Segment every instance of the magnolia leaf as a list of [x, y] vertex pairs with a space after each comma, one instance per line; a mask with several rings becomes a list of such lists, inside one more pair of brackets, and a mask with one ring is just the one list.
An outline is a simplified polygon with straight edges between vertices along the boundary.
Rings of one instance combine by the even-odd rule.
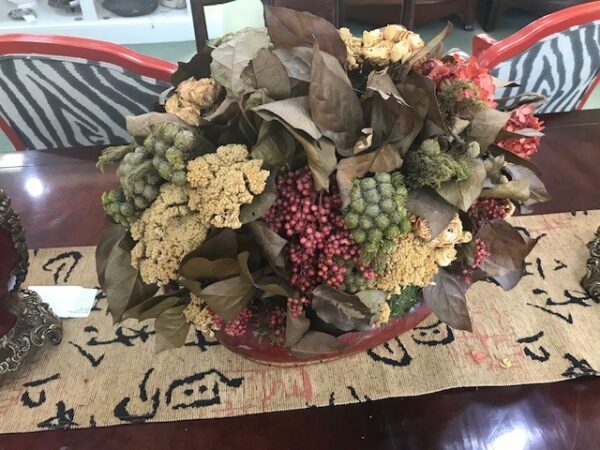
[[386, 69], [379, 71], [375, 70], [370, 73], [367, 80], [366, 89], [376, 92], [380, 95], [383, 100], [387, 100], [390, 96], [394, 97], [396, 101], [407, 106], [408, 105], [401, 95]]
[[212, 260], [201, 257], [192, 257], [184, 261], [180, 267], [180, 274], [187, 279], [199, 281], [210, 280], [222, 280], [230, 278], [234, 276], [239, 275], [240, 271], [239, 265], [237, 260], [232, 258], [223, 258]]
[[328, 137], [343, 151], [352, 148], [358, 139], [359, 132], [363, 124], [363, 115], [360, 101], [356, 95], [347, 76], [339, 64], [326, 64], [327, 56], [315, 48], [312, 64], [312, 73], [308, 96], [311, 116], [321, 133]]
[[449, 273], [448, 271], [442, 269], [432, 278], [432, 283], [424, 287], [422, 291], [423, 301], [441, 321], [456, 329], [472, 331], [472, 326], [466, 302], [466, 293], [468, 286], [459, 275]]
[[105, 291], [105, 274], [109, 258], [110, 255], [114, 247], [118, 246], [119, 242], [121, 242], [127, 233], [127, 229], [121, 225], [111, 224], [103, 233], [96, 248], [95, 255], [96, 267], [97, 275], [100, 287]]
[[525, 237], [516, 229], [506, 221], [499, 219], [495, 219], [485, 224], [478, 233], [477, 238], [482, 240], [485, 244], [489, 252], [489, 254], [480, 265], [480, 269], [492, 277], [502, 277], [512, 272], [518, 271], [522, 266], [527, 255], [531, 252], [537, 241]]
[[202, 50], [192, 57], [189, 62], [178, 62], [178, 68], [171, 76], [171, 83], [175, 88], [182, 82], [192, 77], [196, 79], [210, 77], [210, 70], [209, 66], [211, 61], [211, 53], [212, 49], [205, 45]]
[[269, 45], [269, 38], [264, 29], [250, 28], [240, 35], [216, 48], [212, 52], [211, 74], [217, 83], [226, 88], [228, 92], [237, 97], [252, 90], [242, 76], [243, 71], [258, 54], [261, 49], [266, 49]]
[[166, 310], [155, 320], [156, 338], [156, 352], [182, 347], [185, 343], [190, 328], [190, 324], [186, 319], [183, 313], [185, 306], [181, 305]]
[[277, 121], [264, 121], [260, 128], [257, 142], [251, 151], [252, 158], [262, 160], [264, 168], [270, 169], [283, 167], [290, 168], [296, 147], [296, 143], [293, 137], [281, 123]]
[[269, 174], [265, 188], [262, 193], [254, 197], [250, 204], [243, 205], [240, 209], [239, 219], [242, 224], [245, 224], [256, 220], [263, 216], [271, 207], [277, 198], [278, 194], [275, 181], [278, 174], [274, 171]]
[[522, 105], [526, 104], [541, 103], [545, 101], [545, 97], [533, 92], [525, 92], [513, 96], [498, 98], [494, 100], [500, 108], [504, 109], [513, 110]]
[[266, 104], [253, 108], [253, 111], [265, 120], [269, 121], [273, 120], [277, 120], [295, 130], [303, 131], [314, 140], [319, 140], [322, 134], [310, 115], [310, 110], [309, 101], [307, 96], [302, 97], [295, 97]]
[[311, 77], [313, 52], [313, 48], [301, 47], [295, 47], [293, 48], [277, 48], [272, 51], [280, 60], [286, 69], [289, 78], [310, 83]]
[[451, 130], [450, 130], [453, 135], [456, 136], [460, 135], [470, 124], [471, 123], [467, 120], [463, 119], [459, 117], [455, 117], [453, 121], [453, 125]]
[[147, 137], [152, 131], [153, 126], [167, 122], [173, 122], [188, 128], [188, 125], [176, 116], [169, 113], [150, 112], [136, 116], [126, 116], [126, 127], [127, 131], [131, 136], [138, 137]]
[[253, 84], [256, 89], [265, 89], [268, 94], [268, 96], [276, 100], [284, 99], [290, 97], [291, 93], [291, 89], [290, 80], [285, 67], [279, 58], [271, 51], [263, 48], [258, 53], [249, 66]]
[[254, 285], [240, 275], [224, 280], [216, 282], [204, 288], [201, 292], [201, 296], [212, 311], [226, 321], [230, 321], [236, 318], [247, 305], [254, 296], [256, 292]]
[[112, 316], [115, 323], [120, 322], [125, 311], [141, 303], [155, 294], [158, 289], [155, 285], [148, 285], [143, 282], [139, 275], [139, 271], [133, 268], [131, 264], [131, 249], [133, 246], [133, 241], [126, 236], [116, 245], [115, 245], [109, 255], [104, 276], [104, 291], [107, 297], [108, 309]]
[[125, 311], [123, 315], [123, 320], [129, 319], [131, 318], [140, 321], [157, 318], [168, 309], [179, 305], [183, 304], [183, 300], [176, 295], [185, 292], [181, 290], [177, 292], [164, 295], [155, 296]]
[[370, 309], [355, 295], [351, 295], [340, 291], [328, 285], [317, 286], [313, 291], [313, 297], [312, 306], [318, 317], [327, 323], [331, 324], [343, 331], [365, 331], [370, 330], [372, 313]]
[[403, 160], [398, 151], [392, 145], [385, 145], [373, 152], [363, 154], [353, 157], [341, 159], [337, 166], [336, 178], [344, 206], [347, 206], [354, 179], [362, 177], [371, 172], [390, 172], [399, 169], [402, 165]]
[[531, 196], [528, 180], [514, 180], [509, 182], [493, 185], [492, 187], [483, 189], [480, 195], [482, 197], [487, 197], [508, 199], [520, 202], [526, 202]]
[[231, 229], [226, 228], [218, 231], [217, 233], [207, 238], [198, 248], [191, 252], [183, 259], [182, 264], [183, 264], [189, 259], [195, 257], [202, 257], [211, 260], [215, 260], [221, 258], [235, 258], [238, 253], [238, 239], [236, 233]]
[[305, 314], [303, 314], [299, 317], [295, 317], [291, 312], [288, 306], [286, 317], [285, 340], [285, 346], [289, 348], [293, 346], [298, 343], [303, 336], [307, 333], [310, 327], [310, 320], [305, 317]]
[[225, 124], [229, 122], [239, 115], [240, 111], [240, 108], [236, 98], [234, 98], [231, 94], [226, 97], [222, 101], [215, 110], [205, 116], [204, 119], [210, 122], [216, 122]]
[[[253, 284], [269, 296], [280, 296], [288, 298], [297, 298], [298, 294], [293, 287], [290, 286], [282, 277], [278, 276], [266, 276], [261, 278]], [[262, 297], [264, 298], [267, 296], [263, 295]]]
[[518, 283], [521, 279], [525, 272], [525, 262], [523, 262], [520, 268], [516, 270], [505, 274], [501, 276], [492, 277], [500, 286], [504, 291], [508, 291], [514, 288]]
[[449, 203], [466, 212], [469, 208], [481, 194], [486, 176], [486, 171], [482, 160], [473, 158], [470, 162], [471, 170], [468, 178], [462, 181], [451, 181], [443, 183], [437, 190], [437, 193]]
[[285, 260], [283, 252], [284, 247], [287, 245], [287, 241], [269, 228], [264, 222], [258, 220], [250, 223], [248, 225], [254, 236], [258, 245], [261, 247], [263, 252], [273, 269], [279, 273], [283, 273], [285, 269]]
[[406, 206], [408, 211], [426, 220], [431, 232], [432, 238], [436, 238], [442, 231], [446, 229], [457, 213], [457, 208], [449, 203], [431, 188], [427, 187], [409, 191]]
[[411, 57], [408, 61], [408, 66], [412, 66], [416, 65], [426, 58], [431, 55], [436, 56], [435, 53], [439, 52], [444, 40], [452, 33], [453, 25], [449, 20], [444, 29], [437, 35], [432, 39], [421, 49]]
[[492, 77], [494, 85], [498, 89], [500, 88], [511, 87], [509, 88], [521, 86], [517, 83], [513, 81], [507, 81], [499, 79], [495, 77]]
[[356, 295], [363, 304], [369, 308], [371, 315], [370, 325], [374, 325], [380, 320], [382, 311], [382, 306], [386, 301], [388, 294], [384, 291], [373, 289], [359, 291]]
[[496, 156], [484, 159], [484, 164], [486, 171], [487, 177], [495, 184], [499, 183], [501, 178], [503, 175], [502, 171], [503, 171], [505, 164], [505, 160], [503, 156]]
[[498, 141], [511, 140], [533, 137], [543, 137], [545, 133], [535, 129], [528, 128], [524, 129], [511, 131], [508, 131], [504, 129], [500, 131], [496, 140]]
[[301, 134], [290, 128], [287, 129], [301, 145], [307, 158], [308, 165], [312, 173], [316, 190], [329, 190], [329, 177], [335, 169], [337, 162], [335, 150], [335, 145], [325, 137], [323, 137], [317, 141], [312, 141], [306, 138]]
[[347, 56], [346, 47], [334, 25], [324, 19], [309, 13], [280, 7], [265, 6], [265, 24], [274, 47], [288, 48], [305, 46], [312, 47], [316, 44], [324, 51], [336, 57], [340, 64], [345, 64]]
[[500, 132], [511, 117], [511, 113], [489, 108], [485, 108], [485, 109], [476, 113], [472, 121], [468, 130], [469, 139], [479, 143], [481, 151], [484, 152], [494, 142], [495, 142]]
[[326, 333], [315, 331], [308, 331], [296, 344], [291, 347], [291, 350], [293, 354], [299, 357], [313, 357], [317, 355], [324, 355], [333, 353], [337, 353], [347, 348], [347, 345], [343, 343], [335, 337]]
[[509, 175], [513, 182], [527, 182], [530, 195], [524, 202], [525, 205], [529, 205], [549, 201], [551, 198], [543, 182], [535, 171], [539, 169], [533, 164], [527, 166], [510, 163], [506, 163], [504, 169]]
[[365, 128], [361, 130], [361, 135], [355, 144], [353, 148], [353, 154], [356, 155], [362, 152], [370, 149], [372, 145], [373, 136], [373, 132], [374, 132], [373, 128]]

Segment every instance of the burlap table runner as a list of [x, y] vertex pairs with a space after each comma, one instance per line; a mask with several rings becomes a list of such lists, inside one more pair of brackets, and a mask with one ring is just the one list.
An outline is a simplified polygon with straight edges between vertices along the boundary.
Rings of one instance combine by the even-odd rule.
[[[113, 326], [102, 296], [88, 319], [65, 319], [63, 344], [36, 353], [18, 372], [0, 379], [0, 433], [23, 432], [56, 428], [104, 426], [147, 421], [171, 421], [229, 416], [359, 402], [397, 396], [412, 396], [456, 387], [506, 385], [553, 382], [585, 375], [598, 375], [600, 368], [600, 305], [584, 294], [579, 284], [588, 254], [586, 246], [600, 223], [600, 211], [583, 213], [514, 218], [513, 223], [527, 228], [532, 236], [545, 235], [529, 258], [526, 275], [517, 288], [507, 294], [489, 283], [479, 283], [470, 290], [469, 301], [474, 327], [473, 334], [452, 330], [432, 316], [417, 328], [373, 350], [348, 358], [322, 364], [296, 368], [276, 368], [259, 365], [229, 352], [210, 338], [192, 333], [185, 348], [155, 355], [153, 329], [149, 323], [127, 322], [121, 326]], [[27, 285], [62, 284], [96, 287], [93, 247], [60, 249], [46, 249], [33, 252]]]

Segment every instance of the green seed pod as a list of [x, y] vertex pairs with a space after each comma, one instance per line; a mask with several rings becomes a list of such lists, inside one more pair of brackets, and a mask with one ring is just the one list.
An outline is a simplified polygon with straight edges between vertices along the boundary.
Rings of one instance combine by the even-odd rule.
[[353, 229], [357, 228], [359, 223], [359, 218], [358, 214], [352, 212], [348, 212], [344, 217], [345, 223], [348, 228], [352, 230]]
[[361, 198], [356, 200], [352, 201], [350, 206], [352, 211], [356, 212], [357, 214], [361, 214], [365, 211], [366, 205], [365, 201]]
[[469, 156], [469, 157], [474, 158], [478, 157], [480, 154], [480, 144], [476, 141], [472, 141], [468, 143], [467, 148], [467, 152]]
[[360, 187], [362, 191], [366, 191], [368, 190], [375, 189], [377, 185], [377, 184], [374, 178], [366, 177], [368, 178], [362, 178], [360, 181]]
[[185, 163], [183, 159], [183, 155], [181, 151], [176, 147], [171, 147], [166, 150], [165, 156], [166, 160], [171, 164], [174, 170], [183, 170], [185, 167]]
[[400, 236], [401, 232], [400, 228], [396, 225], [391, 225], [386, 229], [385, 234], [386, 238], [390, 240], [394, 239], [399, 236]]
[[194, 132], [190, 130], [186, 129], [181, 129], [177, 134], [174, 141], [174, 146], [178, 148], [181, 152], [187, 153], [192, 151], [196, 143]]
[[187, 179], [185, 171], [181, 170], [182, 171], [177, 171], [173, 172], [171, 178], [171, 182], [176, 185], [182, 187], [186, 185], [187, 181]]
[[152, 161], [154, 168], [158, 170], [159, 166], [160, 168], [160, 163], [164, 160], [159, 156], [157, 155], [153, 157]]
[[146, 185], [142, 195], [150, 202], [154, 201], [158, 196], [159, 194], [159, 189], [154, 186], [150, 185]]
[[371, 189], [373, 190], [363, 191], [363, 193], [364, 199], [370, 204], [372, 204], [379, 203], [380, 199], [380, 196], [376, 189]]
[[387, 215], [385, 214], [379, 214], [375, 219], [375, 226], [381, 230], [384, 230], [390, 225], [390, 221]]
[[161, 138], [169, 145], [173, 144], [177, 134], [180, 130], [180, 126], [172, 122], [167, 122], [159, 125], [158, 133]]
[[158, 171], [159, 175], [163, 178], [168, 181], [170, 181], [172, 173], [172, 169], [170, 164], [166, 161], [162, 161], [159, 166]]
[[352, 239], [357, 243], [360, 244], [366, 241], [366, 232], [361, 229], [354, 229], [356, 230], [352, 230], [351, 235]]
[[384, 236], [382, 231], [378, 228], [374, 228], [369, 231], [367, 238], [368, 242], [372, 242], [377, 244], [381, 243], [382, 240]]
[[108, 206], [109, 213], [113, 214], [117, 214], [120, 213], [120, 209], [119, 204], [115, 202], [116, 203], [110, 203]]
[[144, 147], [145, 147], [153, 152], [155, 144], [159, 141], [158, 140], [155, 136], [154, 134], [149, 134], [145, 139], [143, 143]]
[[134, 204], [137, 209], [143, 210], [149, 207], [151, 203], [142, 196], [136, 196], [134, 199]]
[[156, 173], [150, 172], [152, 173], [148, 173], [145, 177], [146, 184], [148, 184], [154, 186], [158, 186], [162, 184], [162, 180], [160, 176]]
[[169, 146], [166, 142], [162, 141], [157, 141], [154, 146], [154, 151], [155, 155], [159, 156], [164, 157], [166, 151]]
[[370, 230], [373, 226], [373, 222], [369, 217], [363, 216], [362, 216], [359, 221], [359, 225], [362, 230]]
[[385, 172], [379, 172], [374, 176], [375, 180], [379, 186], [380, 185], [386, 183], [391, 183], [392, 178], [390, 174]]
[[392, 212], [393, 211], [397, 208], [397, 204], [391, 199], [385, 199], [380, 203], [380, 207], [383, 212], [388, 213]]
[[134, 193], [138, 194], [142, 194], [144, 192], [145, 186], [145, 182], [142, 180], [137, 180], [139, 181], [135, 181], [133, 186], [134, 192]]
[[371, 204], [366, 207], [364, 214], [369, 217], [374, 218], [375, 218], [379, 215], [381, 211], [379, 206], [376, 204]]
[[388, 199], [392, 197], [395, 193], [395, 190], [391, 183], [383, 183], [385, 184], [381, 184], [378, 186], [378, 190], [382, 198]]
[[124, 203], [120, 205], [120, 212], [123, 216], [127, 218], [133, 216], [135, 213], [134, 207], [129, 203]]

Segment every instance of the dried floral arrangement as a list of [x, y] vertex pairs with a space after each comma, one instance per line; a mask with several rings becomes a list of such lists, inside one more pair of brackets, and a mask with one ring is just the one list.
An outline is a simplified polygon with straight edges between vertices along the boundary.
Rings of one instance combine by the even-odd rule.
[[[189, 63], [181, 64], [173, 79], [175, 88], [164, 104], [165, 112], [127, 118], [132, 144], [105, 149], [97, 165], [117, 164], [118, 188], [103, 195], [102, 204], [115, 223], [104, 234], [97, 250], [98, 275], [115, 321], [155, 319], [158, 349], [182, 346], [191, 326], [203, 332], [232, 336], [248, 336], [287, 348], [293, 355], [313, 355], [341, 350], [345, 332], [369, 332], [386, 326], [424, 302], [441, 320], [458, 329], [472, 329], [464, 293], [473, 282], [486, 279], [510, 290], [524, 273], [524, 260], [536, 242], [504, 220], [516, 210], [549, 199], [537, 169], [528, 158], [537, 150], [543, 126], [533, 113], [534, 96], [496, 100], [494, 93], [499, 83], [472, 58], [467, 61], [456, 55], [440, 57], [442, 43], [451, 26], [426, 45], [418, 35], [396, 24], [367, 32], [360, 38], [313, 15], [276, 7], [265, 7], [266, 29], [246, 29], [212, 42]], [[211, 59], [211, 76], [201, 73], [198, 62]]]

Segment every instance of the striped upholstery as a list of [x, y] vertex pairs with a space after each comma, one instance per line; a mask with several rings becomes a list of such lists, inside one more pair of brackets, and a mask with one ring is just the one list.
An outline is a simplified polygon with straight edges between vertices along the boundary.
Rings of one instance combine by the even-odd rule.
[[141, 114], [152, 110], [160, 93], [169, 87], [168, 83], [132, 73], [116, 65], [79, 58], [27, 54], [23, 55], [7, 55], [0, 58], [0, 115], [16, 132], [29, 149], [67, 148], [76, 146], [101, 145], [124, 143], [129, 139], [125, 127], [125, 116]]
[[551, 35], [530, 47], [525, 51], [501, 63], [489, 72], [500, 80], [508, 80], [520, 83], [519, 87], [498, 89], [496, 97], [508, 97], [527, 92], [534, 92], [545, 97], [546, 101], [535, 110], [539, 113], [561, 112], [575, 110], [587, 89], [600, 72], [600, 20], [583, 25], [576, 26], [556, 34]]

